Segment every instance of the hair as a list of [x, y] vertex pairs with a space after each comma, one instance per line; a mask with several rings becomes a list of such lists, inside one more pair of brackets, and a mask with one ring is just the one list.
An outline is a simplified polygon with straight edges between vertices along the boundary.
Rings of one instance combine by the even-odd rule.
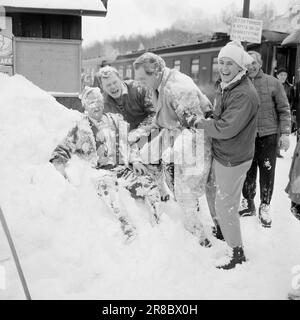
[[150, 52], [146, 52], [139, 57], [134, 61], [133, 65], [135, 69], [136, 70], [142, 66], [147, 74], [149, 75], [156, 74], [163, 71], [165, 69], [166, 65], [164, 60], [159, 56], [155, 54]]
[[262, 65], [262, 57], [260, 53], [256, 51], [250, 50], [252, 51], [248, 51], [249, 56], [250, 55], [254, 55], [257, 62], [261, 65]]
[[108, 78], [111, 74], [116, 74], [119, 79], [120, 77], [120, 76], [117, 70], [113, 67], [106, 65], [108, 66], [105, 66], [98, 71], [97, 76], [99, 79], [101, 83], [102, 79], [104, 79]]
[[90, 87], [86, 86], [83, 91], [81, 95], [79, 97], [81, 100], [83, 108], [87, 108], [86, 107], [89, 103], [91, 98], [91, 94], [95, 95], [93, 100], [95, 100], [99, 102], [103, 105], [103, 97], [99, 88], [97, 87]]

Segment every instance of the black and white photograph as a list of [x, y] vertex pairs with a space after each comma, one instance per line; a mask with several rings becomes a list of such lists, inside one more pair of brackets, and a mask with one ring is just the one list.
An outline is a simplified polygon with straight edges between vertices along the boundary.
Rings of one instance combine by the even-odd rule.
[[[107, 301], [97, 312], [101, 319], [142, 317], [146, 315], [201, 315], [201, 306], [196, 302], [211, 300], [300, 300], [300, 0], [70, 0], [0, 0], [0, 300], [88, 300]], [[156, 301], [141, 309], [127, 302]], [[174, 302], [160, 305], [160, 301]]]

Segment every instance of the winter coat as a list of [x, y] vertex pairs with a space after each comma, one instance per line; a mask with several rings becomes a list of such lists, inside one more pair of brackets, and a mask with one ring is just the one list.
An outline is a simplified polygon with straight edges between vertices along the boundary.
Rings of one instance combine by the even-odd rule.
[[115, 114], [104, 114], [99, 124], [86, 116], [76, 127], [71, 130], [66, 138], [55, 150], [50, 161], [52, 162], [65, 164], [69, 160], [73, 154], [75, 154], [91, 163], [93, 167], [103, 168], [108, 167], [114, 167], [120, 164], [127, 164], [140, 160], [139, 155], [138, 148], [135, 144], [130, 147], [127, 141], [128, 123], [124, 121], [121, 115]]
[[257, 132], [257, 118], [259, 106], [259, 99], [256, 91], [253, 85], [245, 74], [240, 79], [232, 83], [222, 90], [219, 83], [216, 94], [213, 119], [205, 123], [204, 129], [208, 135], [212, 137], [212, 152], [215, 159], [225, 166], [236, 166], [252, 159], [254, 155], [255, 139]]
[[152, 103], [151, 93], [142, 86], [137, 82], [133, 80], [129, 80], [123, 82], [125, 86], [125, 90], [121, 96], [120, 101], [113, 98], [105, 92], [104, 95], [104, 113], [109, 113], [120, 114], [123, 116], [124, 120], [128, 122], [130, 126], [130, 130], [137, 129], [136, 128], [149, 130], [146, 127], [150, 124], [155, 113]]
[[158, 127], [163, 128], [172, 129], [180, 127], [187, 127], [191, 126], [195, 117], [203, 114], [211, 110], [211, 104], [207, 97], [202, 93], [191, 78], [175, 69], [165, 68], [161, 83], [158, 89], [158, 97], [156, 92], [153, 93], [153, 105], [156, 106], [156, 114], [154, 118], [154, 122]]
[[[156, 108], [157, 112], [154, 118], [154, 123], [158, 128], [163, 129], [160, 134], [162, 142], [167, 141], [167, 144], [162, 143], [160, 147], [155, 146], [150, 148], [152, 153], [154, 149], [163, 154], [158, 154], [157, 158], [174, 167], [174, 174], [172, 180], [175, 198], [183, 206], [185, 214], [195, 214], [197, 211], [197, 202], [199, 197], [203, 195], [207, 179], [211, 164], [211, 145], [210, 138], [204, 135], [204, 131], [193, 128], [194, 121], [199, 117], [204, 117], [205, 113], [211, 111], [212, 107], [210, 102], [190, 77], [174, 69], [165, 68], [159, 88], [153, 92], [153, 104]], [[150, 142], [155, 145], [155, 139]], [[166, 150], [166, 157], [162, 156]], [[176, 161], [176, 154], [179, 156]]]
[[285, 91], [281, 82], [276, 78], [272, 76], [265, 74], [261, 69], [254, 79], [253, 78], [253, 83], [256, 89], [260, 99], [260, 107], [258, 115], [258, 136], [264, 136], [273, 134], [277, 134], [279, 129], [281, 134], [289, 134], [291, 131], [291, 119], [290, 108], [288, 100]]
[[299, 140], [296, 146], [293, 157], [289, 173], [289, 181], [287, 186], [285, 190], [288, 193], [291, 200], [292, 201], [298, 204], [300, 204], [300, 140]]
[[295, 88], [295, 95], [294, 100], [293, 113], [295, 114], [296, 118], [297, 127], [300, 128], [300, 81], [296, 83]]

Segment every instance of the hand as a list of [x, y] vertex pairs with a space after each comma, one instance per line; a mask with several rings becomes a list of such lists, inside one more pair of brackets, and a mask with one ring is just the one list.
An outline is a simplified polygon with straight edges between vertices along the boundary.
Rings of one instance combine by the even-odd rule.
[[203, 118], [197, 118], [194, 122], [194, 127], [199, 129], [203, 129], [204, 127], [204, 123], [205, 119]]
[[57, 171], [59, 171], [66, 179], [67, 177], [67, 175], [65, 169], [65, 165], [61, 163], [57, 163], [53, 162], [53, 164]]
[[142, 175], [140, 174], [145, 174], [147, 170], [145, 166], [140, 162], [134, 162], [133, 164], [132, 162], [133, 170], [136, 174]]
[[204, 118], [199, 118], [194, 122], [194, 126], [199, 129], [204, 129], [206, 125], [210, 120], [211, 122], [211, 118], [206, 119]]
[[136, 130], [131, 130], [133, 131], [129, 132], [128, 137], [128, 142], [130, 145], [134, 143], [140, 138], [138, 134], [137, 135]]
[[290, 143], [289, 139], [289, 135], [285, 134], [282, 134], [280, 137], [278, 144], [279, 148], [285, 150], [283, 151], [287, 151], [289, 149]]

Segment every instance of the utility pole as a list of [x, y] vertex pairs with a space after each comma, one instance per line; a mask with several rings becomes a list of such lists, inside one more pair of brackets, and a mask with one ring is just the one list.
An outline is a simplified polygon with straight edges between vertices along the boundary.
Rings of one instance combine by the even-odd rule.
[[[243, 18], [249, 18], [250, 6], [250, 0], [244, 0], [243, 7]], [[247, 50], [247, 42], [243, 42], [242, 44], [243, 44], [245, 50]]]

